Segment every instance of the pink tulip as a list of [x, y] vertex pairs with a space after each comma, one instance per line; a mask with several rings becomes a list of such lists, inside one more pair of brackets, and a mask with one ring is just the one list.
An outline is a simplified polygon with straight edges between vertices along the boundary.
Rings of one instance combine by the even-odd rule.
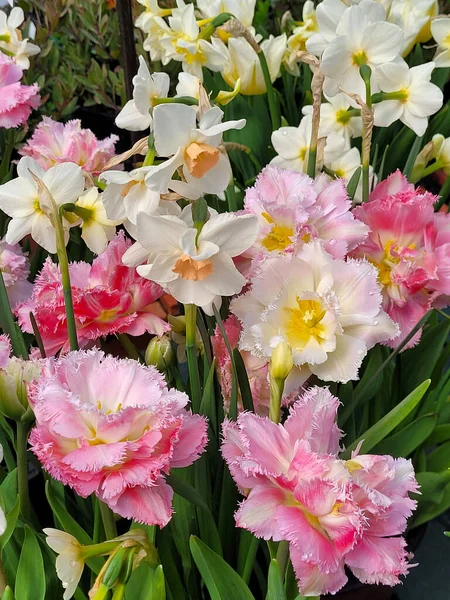
[[39, 89], [37, 85], [27, 86], [21, 84], [22, 70], [15, 61], [1, 53], [0, 55], [0, 127], [8, 129], [17, 127], [25, 123], [28, 119], [31, 113], [32, 109], [38, 109], [40, 102]]

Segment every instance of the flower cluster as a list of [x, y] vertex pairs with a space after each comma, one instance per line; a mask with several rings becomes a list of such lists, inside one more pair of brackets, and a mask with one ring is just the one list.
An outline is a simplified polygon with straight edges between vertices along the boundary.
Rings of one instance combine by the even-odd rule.
[[4, 12], [0, 10], [0, 52], [4, 55], [13, 57], [15, 63], [23, 70], [28, 69], [30, 65], [29, 57], [37, 54], [41, 51], [38, 46], [32, 43], [27, 39], [22, 39], [22, 31], [19, 29], [25, 20], [25, 16], [22, 8], [18, 7], [14, 7], [10, 12], [9, 16]]
[[[171, 328], [159, 315], [160, 311], [156, 301], [163, 295], [163, 290], [155, 283], [139, 276], [134, 268], [128, 268], [122, 264], [122, 257], [131, 244], [120, 232], [110, 243], [106, 251], [95, 259], [92, 265], [83, 262], [71, 263], [69, 267], [78, 340], [81, 347], [94, 343], [101, 337], [114, 333], [127, 333], [134, 336], [138, 336], [148, 332], [159, 335]], [[65, 353], [69, 349], [64, 294], [59, 267], [48, 258], [41, 272], [36, 279], [31, 297], [16, 308], [21, 327], [24, 331], [33, 332], [29, 314], [33, 313], [40, 332], [47, 355], [53, 355], [62, 349]]]
[[264, 539], [289, 542], [290, 557], [303, 595], [312, 596], [337, 592], [348, 581], [343, 567], [348, 566], [362, 582], [392, 585], [399, 583], [399, 576], [408, 573], [408, 557], [405, 540], [400, 535], [406, 529], [406, 521], [416, 504], [407, 494], [418, 490], [411, 462], [386, 456], [354, 454], [349, 461], [338, 459], [340, 433], [335, 422], [339, 401], [325, 388], [313, 388], [295, 401], [283, 426], [249, 413], [240, 413], [237, 423], [224, 421], [222, 452], [235, 482], [246, 497], [235, 515], [237, 525]]
[[85, 497], [93, 493], [121, 516], [151, 525], [165, 526], [171, 517], [173, 489], [166, 483], [164, 476], [173, 468], [189, 466], [203, 451], [206, 444], [206, 423], [204, 419], [187, 411], [188, 398], [184, 393], [168, 389], [164, 379], [154, 367], [144, 367], [136, 361], [117, 359], [98, 350], [71, 352], [59, 360], [48, 359], [41, 376], [30, 388], [29, 395], [36, 419], [36, 427], [32, 430], [29, 441], [32, 449], [47, 471], [55, 478], [72, 487], [80, 496]]
[[113, 135], [101, 141], [88, 129], [82, 129], [80, 120], [73, 120], [63, 124], [55, 121], [48, 117], [43, 117], [42, 121], [36, 128], [32, 136], [20, 150], [20, 155], [32, 157], [45, 171], [58, 164], [72, 162], [82, 167], [83, 171], [96, 175], [103, 171], [105, 165], [114, 155], [114, 148], [119, 136]]

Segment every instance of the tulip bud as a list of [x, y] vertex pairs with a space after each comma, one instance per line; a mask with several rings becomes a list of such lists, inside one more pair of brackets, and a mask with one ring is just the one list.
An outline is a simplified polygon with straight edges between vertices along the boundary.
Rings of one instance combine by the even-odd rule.
[[166, 371], [174, 362], [175, 357], [170, 338], [166, 335], [153, 338], [148, 345], [145, 354], [145, 361], [147, 365], [153, 365], [160, 371]]
[[16, 421], [20, 421], [24, 422], [33, 420], [33, 414], [28, 402], [27, 389], [27, 383], [40, 376], [41, 364], [37, 361], [27, 361], [12, 357], [6, 369], [0, 369], [0, 411], [3, 415]]
[[272, 354], [269, 366], [269, 373], [272, 378], [278, 380], [285, 380], [292, 369], [294, 365], [291, 347], [285, 342], [280, 342], [275, 349]]

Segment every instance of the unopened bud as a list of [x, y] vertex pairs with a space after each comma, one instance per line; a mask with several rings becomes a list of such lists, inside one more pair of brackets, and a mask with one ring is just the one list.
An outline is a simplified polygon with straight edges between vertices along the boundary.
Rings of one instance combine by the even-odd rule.
[[174, 362], [175, 357], [170, 338], [166, 335], [153, 338], [148, 345], [145, 354], [145, 361], [147, 365], [153, 365], [160, 371], [166, 371]]
[[39, 361], [27, 361], [13, 357], [5, 369], [0, 369], [0, 411], [3, 415], [16, 421], [31, 421], [33, 418], [33, 414], [28, 402], [27, 389], [27, 384], [34, 379], [39, 377], [41, 370], [41, 365]]
[[276, 380], [285, 380], [291, 371], [294, 365], [291, 347], [285, 342], [280, 342], [275, 349], [272, 354], [269, 366], [269, 371], [270, 377]]

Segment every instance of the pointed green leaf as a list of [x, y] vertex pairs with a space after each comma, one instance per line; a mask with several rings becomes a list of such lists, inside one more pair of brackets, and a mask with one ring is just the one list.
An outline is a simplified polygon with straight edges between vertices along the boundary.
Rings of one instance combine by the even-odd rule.
[[29, 527], [25, 525], [25, 537], [20, 557], [15, 586], [15, 596], [21, 600], [44, 600], [46, 588], [45, 583], [45, 573], [43, 560], [37, 537]]
[[363, 442], [361, 449], [362, 453], [367, 453], [386, 437], [403, 421], [418, 404], [427, 390], [430, 384], [430, 380], [426, 380], [415, 389], [408, 396], [386, 415], [373, 426], [370, 428], [349, 446], [343, 454], [343, 458], [350, 458], [352, 450], [356, 448], [360, 442]]
[[284, 588], [283, 580], [278, 563], [276, 559], [272, 559], [270, 563], [268, 577], [268, 590], [266, 600], [286, 600], [286, 594]]
[[446, 470], [450, 468], [450, 441], [447, 441], [438, 447], [430, 453], [427, 457], [427, 471], [436, 472], [440, 472]]
[[353, 201], [356, 192], [360, 179], [362, 170], [361, 167], [358, 167], [348, 182], [347, 187], [347, 193], [351, 201], [352, 200]]
[[388, 454], [397, 457], [407, 457], [429, 437], [435, 428], [438, 420], [438, 415], [434, 414], [431, 414], [420, 417], [392, 436], [386, 438], [374, 447], [373, 452], [376, 454]]
[[13, 508], [6, 516], [7, 527], [4, 532], [0, 537], [0, 549], [2, 550], [6, 545], [10, 539], [13, 533], [17, 523], [20, 511], [20, 504], [18, 496], [16, 502]]
[[190, 541], [190, 547], [193, 558], [211, 597], [211, 600], [255, 600], [249, 589], [243, 580], [232, 568], [229, 564], [214, 552], [205, 544], [195, 536], [191, 536]]

